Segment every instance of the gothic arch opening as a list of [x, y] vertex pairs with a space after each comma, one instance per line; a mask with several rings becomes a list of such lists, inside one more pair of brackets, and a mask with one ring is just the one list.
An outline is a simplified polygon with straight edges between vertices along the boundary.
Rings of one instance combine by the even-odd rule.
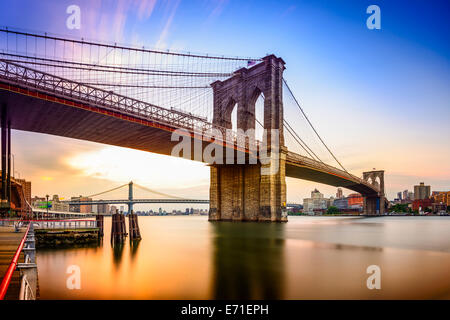
[[230, 98], [227, 103], [225, 107], [225, 127], [229, 129], [231, 129], [236, 132], [237, 130], [237, 105], [236, 101], [232, 98]]
[[254, 105], [255, 118], [255, 122], [254, 126], [255, 130], [255, 139], [258, 140], [262, 141], [263, 140], [264, 130], [264, 95], [261, 90], [257, 87], [254, 90], [250, 100], [250, 106]]
[[379, 186], [381, 185], [381, 181], [379, 176], [377, 176], [374, 181], [374, 185]]

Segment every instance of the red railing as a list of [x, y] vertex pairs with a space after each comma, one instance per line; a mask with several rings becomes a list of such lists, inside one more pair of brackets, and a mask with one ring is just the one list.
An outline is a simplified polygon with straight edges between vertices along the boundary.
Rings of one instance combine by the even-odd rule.
[[3, 300], [9, 286], [13, 273], [15, 270], [17, 266], [19, 257], [24, 245], [27, 236], [31, 225], [31, 223], [30, 223], [22, 239], [10, 264], [0, 285], [0, 300]]

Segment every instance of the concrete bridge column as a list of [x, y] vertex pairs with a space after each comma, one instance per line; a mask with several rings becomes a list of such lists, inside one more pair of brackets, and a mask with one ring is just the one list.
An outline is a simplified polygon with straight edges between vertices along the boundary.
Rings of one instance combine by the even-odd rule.
[[[272, 175], [261, 175], [261, 168], [265, 166], [259, 164], [253, 165], [211, 165], [210, 207], [209, 214], [209, 221], [269, 221], [276, 222], [287, 221], [286, 208], [286, 194], [285, 171], [281, 169], [276, 173]], [[284, 159], [279, 161], [284, 168]]]
[[[275, 167], [272, 174], [268, 175], [261, 175], [260, 202], [260, 212], [259, 221], [271, 221], [275, 222], [283, 221], [281, 222], [287, 221], [286, 198], [286, 190], [285, 167], [287, 149], [284, 147], [280, 149], [278, 168], [278, 171]], [[270, 164], [262, 166], [269, 170], [270, 168]]]

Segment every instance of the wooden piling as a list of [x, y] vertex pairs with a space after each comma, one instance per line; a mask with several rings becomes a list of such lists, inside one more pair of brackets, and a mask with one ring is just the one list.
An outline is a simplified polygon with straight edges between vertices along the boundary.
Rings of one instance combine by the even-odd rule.
[[99, 238], [104, 236], [104, 217], [103, 215], [97, 214], [96, 216], [96, 220], [98, 231]]
[[118, 210], [115, 212], [117, 213], [112, 215], [112, 222], [111, 237], [111, 241], [114, 242], [122, 242], [125, 238], [127, 235], [126, 231], [125, 218], [123, 214], [118, 212]]
[[138, 217], [132, 210], [131, 213], [129, 215], [129, 229], [130, 241], [137, 240], [141, 240], [141, 236], [139, 227], [138, 222]]

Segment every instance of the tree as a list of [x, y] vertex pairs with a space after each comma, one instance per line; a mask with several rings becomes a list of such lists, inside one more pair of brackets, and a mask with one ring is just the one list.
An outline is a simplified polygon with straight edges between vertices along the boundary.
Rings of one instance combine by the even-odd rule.
[[330, 206], [327, 211], [327, 214], [339, 214], [340, 212], [340, 210], [335, 206]]

